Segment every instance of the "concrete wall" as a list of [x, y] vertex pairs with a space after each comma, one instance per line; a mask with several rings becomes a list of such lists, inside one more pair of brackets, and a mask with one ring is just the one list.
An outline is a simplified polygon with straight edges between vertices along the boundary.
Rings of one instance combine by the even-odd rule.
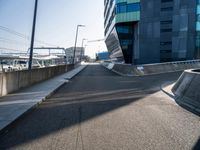
[[138, 74], [136, 67], [132, 67], [134, 66], [128, 64], [124, 65], [119, 64], [115, 64], [112, 69], [113, 71], [121, 75], [133, 76], [137, 76]]
[[156, 74], [169, 72], [182, 71], [188, 69], [200, 68], [200, 61], [182, 61], [184, 62], [179, 62], [163, 63], [155, 64], [145, 65], [141, 65], [137, 66], [137, 70], [140, 67], [144, 68], [139, 70], [138, 70], [142, 76], [143, 75]]
[[191, 106], [197, 110], [200, 110], [200, 69], [199, 72], [196, 72], [192, 70], [186, 70], [181, 76], [176, 83], [172, 89], [172, 92], [175, 94], [177, 101], [184, 105]]
[[26, 70], [19, 71], [9, 72], [0, 73], [0, 96], [3, 96], [18, 90], [22, 88], [24, 88], [39, 82], [42, 81], [46, 80], [60, 74], [65, 73], [65, 72], [73, 69], [73, 65], [59, 65], [61, 66], [56, 66], [44, 68], [40, 68], [34, 69], [30, 71]]
[[[119, 64], [114, 63], [111, 65], [109, 65], [105, 63], [104, 66], [111, 70], [112, 70], [117, 73], [121, 75], [130, 76], [150, 75], [155, 74], [165, 73], [170, 72], [183, 71], [187, 69], [191, 69], [200, 68], [200, 60], [193, 60], [191, 61], [185, 61], [177, 62], [163, 63], [153, 64], [141, 65], [137, 65]], [[110, 67], [111, 66], [113, 67]]]

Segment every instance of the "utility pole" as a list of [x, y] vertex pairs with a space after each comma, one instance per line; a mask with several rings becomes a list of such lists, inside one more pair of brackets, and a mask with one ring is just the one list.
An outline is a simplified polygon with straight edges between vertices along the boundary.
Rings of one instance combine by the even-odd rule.
[[84, 49], [83, 45], [84, 43], [84, 41], [88, 40], [84, 38], [82, 40], [81, 52], [80, 57], [80, 62], [82, 62], [83, 53]]
[[35, 4], [34, 13], [33, 20], [32, 31], [31, 40], [30, 51], [29, 60], [29, 64], [28, 69], [31, 70], [32, 69], [32, 65], [33, 53], [34, 44], [35, 32], [36, 20], [37, 12], [38, 0], [35, 0]]

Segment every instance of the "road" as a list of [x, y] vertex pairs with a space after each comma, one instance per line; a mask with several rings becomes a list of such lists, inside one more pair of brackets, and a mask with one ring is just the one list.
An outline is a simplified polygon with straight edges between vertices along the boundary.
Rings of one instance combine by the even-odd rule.
[[89, 65], [89, 66], [77, 76], [67, 83], [54, 94], [39, 106], [19, 119], [8, 131], [0, 135], [0, 149], [38, 150], [64, 150], [131, 150], [178, 150], [199, 149], [200, 139], [200, 117], [179, 106], [167, 95], [160, 90], [161, 85], [170, 81], [175, 81], [179, 77], [180, 73], [172, 73], [139, 77], [122, 77], [106, 69], [99, 65]]

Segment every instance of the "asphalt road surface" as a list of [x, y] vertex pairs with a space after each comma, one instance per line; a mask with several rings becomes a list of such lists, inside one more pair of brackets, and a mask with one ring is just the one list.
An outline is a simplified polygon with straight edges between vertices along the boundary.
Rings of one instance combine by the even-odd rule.
[[160, 90], [161, 85], [170, 81], [175, 81], [179, 77], [180, 73], [172, 73], [140, 77], [125, 77], [119, 76], [99, 65], [89, 65], [86, 69], [73, 79], [67, 83], [51, 97], [39, 106], [19, 119], [8, 131], [0, 135], [0, 149], [38, 150], [110, 150], [179, 150], [200, 149], [200, 117], [179, 106], [167, 95]]

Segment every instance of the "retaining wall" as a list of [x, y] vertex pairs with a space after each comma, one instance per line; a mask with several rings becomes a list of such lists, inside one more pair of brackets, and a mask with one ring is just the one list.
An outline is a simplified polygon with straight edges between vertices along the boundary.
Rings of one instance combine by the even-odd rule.
[[24, 88], [39, 82], [42, 81], [49, 79], [53, 77], [61, 74], [66, 72], [67, 71], [72, 70], [74, 66], [72, 65], [59, 65], [61, 66], [57, 66], [42, 68], [32, 69], [31, 71], [27, 70], [16, 71], [10, 72], [6, 72], [0, 73], [0, 96], [3, 96], [16, 91], [20, 89]]
[[187, 104], [189, 106], [191, 106], [197, 109], [200, 109], [200, 70], [186, 70], [177, 81], [173, 88], [172, 87], [172, 92], [175, 94], [177, 101], [178, 99], [180, 103]]
[[[161, 63], [155, 64], [137, 65], [122, 64], [114, 63], [103, 63], [104, 66], [113, 71], [122, 75], [129, 76], [133, 76], [148, 75], [164, 73], [170, 72], [181, 71], [185, 70], [190, 69], [200, 68], [200, 60], [193, 60], [189, 61], [183, 61], [177, 62]], [[113, 65], [108, 65], [111, 64]], [[113, 67], [110, 67], [111, 66]]]

